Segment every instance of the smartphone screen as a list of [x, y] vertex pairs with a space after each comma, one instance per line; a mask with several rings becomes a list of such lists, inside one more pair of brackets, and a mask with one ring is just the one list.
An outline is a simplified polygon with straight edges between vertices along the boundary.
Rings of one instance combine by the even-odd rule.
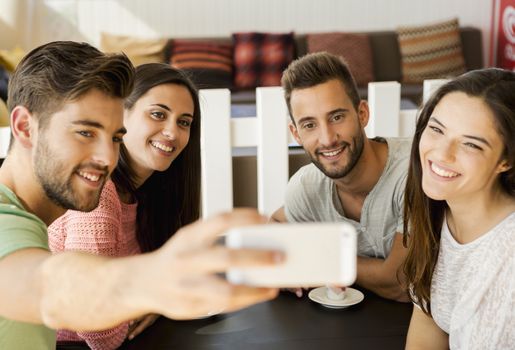
[[243, 248], [280, 250], [285, 253], [285, 260], [283, 264], [269, 267], [230, 269], [227, 274], [227, 278], [231, 283], [265, 287], [289, 288], [302, 287], [315, 287], [327, 284], [331, 284], [339, 286], [350, 286], [355, 280], [356, 276], [357, 242], [355, 229], [348, 223], [289, 223], [287, 224], [273, 224], [241, 227], [229, 231], [226, 236], [226, 246], [234, 249]]

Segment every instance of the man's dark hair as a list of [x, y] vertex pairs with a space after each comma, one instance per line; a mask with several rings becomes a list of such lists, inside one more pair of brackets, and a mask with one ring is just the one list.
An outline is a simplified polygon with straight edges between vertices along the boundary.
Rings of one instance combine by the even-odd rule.
[[129, 95], [133, 87], [134, 67], [124, 54], [105, 54], [87, 43], [80, 43], [68, 41], [57, 41], [45, 44], [33, 50], [24, 57], [15, 70], [9, 82], [8, 91], [8, 109], [10, 113], [17, 106], [24, 106], [39, 119], [39, 129], [47, 125], [50, 116], [61, 108], [66, 102], [78, 99], [92, 89], [96, 89], [109, 96], [124, 99]]
[[309, 88], [329, 81], [335, 79], [339, 80], [342, 84], [354, 107], [357, 111], [360, 101], [360, 99], [355, 81], [347, 65], [341, 57], [324, 52], [319, 52], [306, 55], [292, 62], [283, 73], [281, 81], [282, 86], [285, 92], [285, 98], [292, 122], [294, 123], [293, 117], [291, 113], [291, 106], [290, 101], [292, 92], [297, 89]]

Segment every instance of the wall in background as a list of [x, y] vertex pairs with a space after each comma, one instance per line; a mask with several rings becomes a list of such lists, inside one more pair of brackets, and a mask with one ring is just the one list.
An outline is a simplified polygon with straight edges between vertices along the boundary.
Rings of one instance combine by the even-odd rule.
[[0, 0], [0, 48], [10, 48], [16, 44], [28, 49], [48, 41], [61, 39], [84, 40], [98, 45], [101, 31], [143, 37], [194, 37], [227, 36], [236, 31], [271, 31], [275, 32], [294, 31], [299, 33], [333, 31], [362, 31], [394, 29], [398, 26], [423, 24], [458, 17], [461, 25], [478, 27], [483, 31], [484, 57], [486, 62], [486, 54], [490, 41], [492, 2], [487, 0], [289, 0], [13, 0]]
[[25, 46], [25, 39], [23, 36], [25, 32], [25, 26], [20, 24], [24, 22], [27, 14], [25, 11], [25, 4], [24, 0], [20, 1], [12, 0], [0, 0], [0, 49], [10, 49], [16, 46]]

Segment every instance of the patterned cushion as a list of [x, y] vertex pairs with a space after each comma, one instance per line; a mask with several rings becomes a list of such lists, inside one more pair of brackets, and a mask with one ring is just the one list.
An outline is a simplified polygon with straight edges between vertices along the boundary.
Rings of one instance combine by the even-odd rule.
[[115, 52], [124, 52], [135, 66], [147, 63], [159, 62], [164, 62], [164, 50], [167, 40], [165, 39], [143, 39], [126, 36], [115, 35], [106, 33], [101, 33], [101, 38], [100, 47], [102, 51], [110, 53]]
[[26, 54], [25, 50], [21, 49], [20, 47], [16, 46], [15, 48], [8, 50], [0, 49], [0, 66], [4, 67], [8, 72], [12, 72], [18, 64]]
[[425, 79], [432, 79], [450, 77], [460, 75], [466, 71], [459, 30], [458, 18], [448, 21], [426, 26], [408, 27], [402, 27], [397, 30], [402, 62], [403, 82], [417, 83], [421, 82]]
[[7, 95], [9, 76], [7, 72], [4, 67], [0, 65], [0, 100], [7, 101]]
[[9, 118], [10, 116], [7, 110], [7, 109], [6, 105], [4, 101], [0, 99], [0, 127], [2, 127], [9, 126], [10, 122], [9, 123]]
[[234, 84], [236, 88], [254, 88], [260, 86], [279, 86], [282, 73], [294, 58], [294, 40], [293, 33], [280, 34], [262, 33], [251, 32], [249, 33], [237, 33], [233, 34], [234, 44], [234, 61], [235, 67]]
[[190, 74], [190, 76], [198, 88], [232, 88], [232, 75], [233, 59], [232, 44], [228, 44], [200, 41], [178, 40], [170, 40], [167, 51], [170, 57], [167, 60], [172, 66], [183, 70]]
[[335, 33], [308, 34], [307, 37], [308, 52], [326, 51], [333, 54], [343, 57], [347, 64], [356, 81], [357, 85], [363, 86], [374, 80], [372, 52], [368, 35], [364, 34], [344, 33]]

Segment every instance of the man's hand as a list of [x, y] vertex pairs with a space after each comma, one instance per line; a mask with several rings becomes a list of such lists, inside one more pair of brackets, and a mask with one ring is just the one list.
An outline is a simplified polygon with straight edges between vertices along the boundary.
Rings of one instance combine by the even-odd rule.
[[188, 319], [200, 317], [215, 313], [233, 311], [274, 298], [278, 294], [278, 289], [249, 287], [241, 285], [232, 285], [218, 275], [232, 268], [266, 266], [280, 263], [284, 257], [279, 252], [248, 249], [230, 249], [214, 244], [221, 234], [233, 227], [247, 225], [264, 224], [267, 220], [254, 210], [241, 209], [229, 214], [220, 215], [208, 220], [196, 222], [181, 229], [159, 250], [148, 255], [147, 264], [142, 264], [137, 273], [144, 277], [139, 282], [142, 287], [146, 287], [144, 294], [148, 293], [152, 302], [151, 311], [162, 314], [172, 319]]
[[159, 315], [155, 314], [150, 314], [142, 317], [131, 322], [129, 328], [127, 337], [130, 341], [131, 340], [138, 335], [144, 330], [148, 327], [152, 325], [159, 317]]
[[289, 292], [296, 294], [295, 295], [299, 298], [300, 298], [304, 295], [304, 291], [306, 291], [309, 289], [305, 288], [287, 288], [283, 290]]
[[[93, 331], [111, 328], [123, 322], [151, 313], [161, 314], [172, 319], [191, 319], [221, 312], [229, 312], [274, 298], [278, 294], [278, 289], [256, 288], [232, 285], [219, 275], [232, 267], [239, 268], [250, 266], [269, 266], [282, 262], [282, 253], [252, 249], [233, 250], [215, 244], [220, 235], [236, 226], [263, 224], [267, 220], [254, 210], [237, 210], [232, 213], [220, 215], [205, 221], [198, 221], [181, 229], [161, 248], [151, 253], [121, 258], [110, 258], [72, 251], [52, 255], [40, 249], [23, 249], [0, 260], [0, 276], [7, 277], [11, 287], [4, 283], [0, 289], [1, 300], [21, 299], [21, 303], [0, 303], [0, 314], [18, 320], [43, 323], [52, 328], [61, 328], [79, 331]], [[19, 278], [12, 279], [16, 272]]]
[[269, 220], [269, 222], [284, 223], [288, 222], [287, 221], [284, 210], [284, 206], [275, 211], [271, 216]]

